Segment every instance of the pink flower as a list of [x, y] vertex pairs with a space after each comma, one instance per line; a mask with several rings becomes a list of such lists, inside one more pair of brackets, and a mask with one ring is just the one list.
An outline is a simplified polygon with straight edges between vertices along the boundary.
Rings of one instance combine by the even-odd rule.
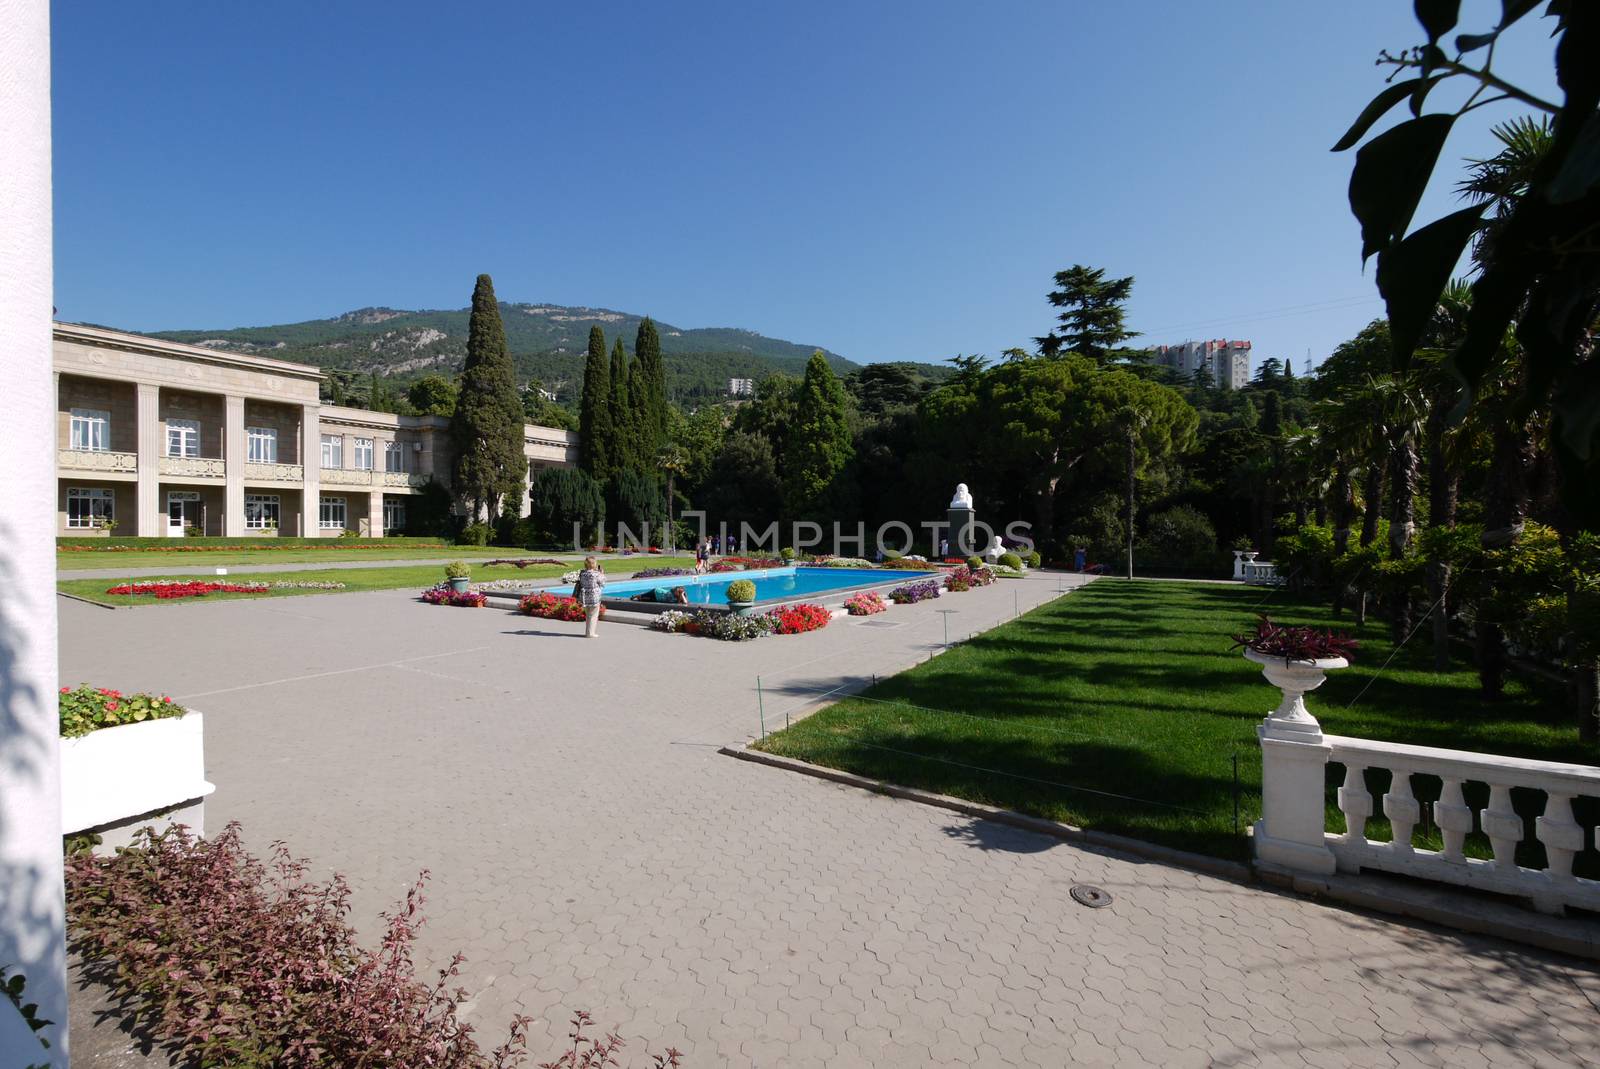
[[106, 707], [107, 711], [116, 711], [119, 707], [119, 703], [113, 700], [107, 702]]
[[60, 694], [67, 694], [71, 692], [71, 688], [65, 686], [60, 688]]

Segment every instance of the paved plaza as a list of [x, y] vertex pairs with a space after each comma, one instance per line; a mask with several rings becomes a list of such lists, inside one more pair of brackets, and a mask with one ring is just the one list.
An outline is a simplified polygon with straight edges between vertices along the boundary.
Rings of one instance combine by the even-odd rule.
[[[636, 1065], [648, 1050], [679, 1047], [690, 1066], [1437, 1065], [1578, 1065], [1600, 1060], [1600, 975], [1590, 965], [1497, 941], [1417, 926], [1052, 839], [722, 756], [715, 749], [757, 733], [756, 675], [761, 674], [768, 723], [822, 691], [900, 669], [940, 645], [946, 608], [953, 638], [1055, 597], [1062, 578], [1043, 575], [831, 625], [820, 633], [730, 644], [603, 624], [601, 641], [583, 642], [578, 625], [533, 620], [503, 611], [428, 607], [397, 591], [106, 610], [61, 600], [62, 680], [164, 692], [205, 713], [210, 829], [237, 819], [258, 851], [277, 838], [353, 884], [355, 916], [366, 934], [423, 868], [431, 870], [422, 966], [430, 970], [460, 949], [472, 1020], [492, 1043], [514, 1011], [534, 1015], [531, 1063], [552, 1056], [574, 1008], [621, 1032]], [[76, 1065], [119, 1065], [128, 1041], [111, 1023], [75, 1032]], [[1114, 905], [1088, 910], [1067, 895], [1080, 882], [1110, 890]], [[1262, 684], [1263, 712], [1277, 698]]]

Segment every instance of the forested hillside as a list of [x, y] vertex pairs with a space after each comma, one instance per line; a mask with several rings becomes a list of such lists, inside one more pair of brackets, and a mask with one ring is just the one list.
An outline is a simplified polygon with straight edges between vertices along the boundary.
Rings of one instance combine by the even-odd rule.
[[[175, 330], [152, 332], [153, 336], [241, 352], [257, 352], [325, 367], [351, 391], [364, 390], [374, 373], [399, 388], [429, 372], [452, 375], [459, 370], [466, 351], [468, 309], [406, 311], [374, 306], [331, 318], [278, 325], [212, 330]], [[776, 371], [799, 375], [815, 348], [735, 328], [681, 328], [658, 322], [670, 399], [684, 403], [725, 394], [729, 377], [759, 378]], [[565, 403], [575, 403], [580, 385], [584, 347], [591, 326], [600, 325], [609, 337], [634, 338], [642, 316], [600, 308], [501, 302], [500, 309], [508, 346], [520, 381], [536, 380]], [[837, 354], [824, 351], [830, 363], [841, 374], [859, 366]]]

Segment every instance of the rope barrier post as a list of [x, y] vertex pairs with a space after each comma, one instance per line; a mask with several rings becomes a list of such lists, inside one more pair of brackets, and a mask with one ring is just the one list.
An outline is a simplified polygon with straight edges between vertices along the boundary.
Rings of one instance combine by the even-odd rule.
[[758, 699], [758, 715], [760, 722], [760, 737], [764, 739], [766, 734], [764, 722], [764, 700], [762, 690], [761, 676], [757, 675], [756, 680]]
[[1019, 591], [1013, 587], [1014, 601], [1014, 617], [1019, 616], [1020, 614], [1019, 599]]
[[1235, 837], [1238, 838], [1240, 834], [1240, 792], [1239, 769], [1239, 755], [1236, 748], [1232, 754], [1233, 806], [1233, 824]]

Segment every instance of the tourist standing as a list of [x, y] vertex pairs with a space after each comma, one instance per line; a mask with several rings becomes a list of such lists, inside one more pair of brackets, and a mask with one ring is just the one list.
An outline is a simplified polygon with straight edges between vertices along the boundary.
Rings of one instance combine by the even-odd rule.
[[597, 637], [598, 623], [602, 600], [605, 577], [594, 556], [587, 556], [584, 562], [584, 569], [580, 572], [577, 586], [578, 600], [585, 613], [585, 638]]

